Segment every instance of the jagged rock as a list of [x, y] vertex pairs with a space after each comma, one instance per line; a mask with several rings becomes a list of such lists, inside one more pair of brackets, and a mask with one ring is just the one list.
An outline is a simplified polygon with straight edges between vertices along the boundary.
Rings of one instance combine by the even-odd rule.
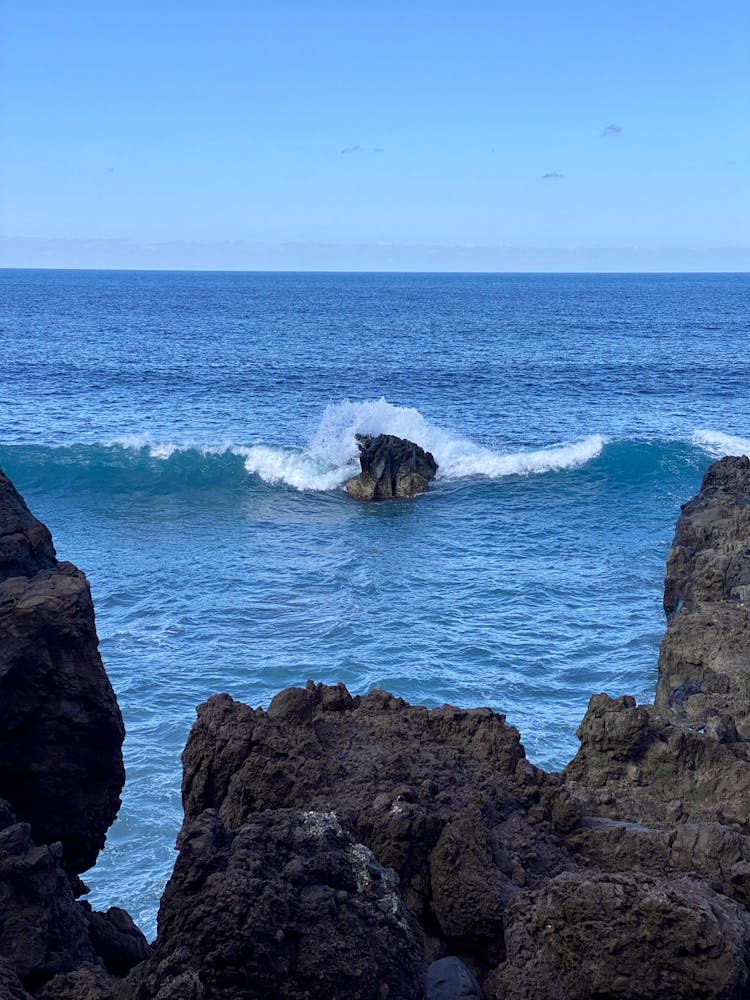
[[[116, 983], [101, 966], [86, 962], [73, 972], [59, 975], [50, 980], [36, 995], [36, 1000], [114, 1000]], [[117, 1000], [130, 1000], [125, 992]]]
[[30, 994], [26, 992], [17, 975], [11, 965], [0, 957], [0, 1000], [32, 1000]]
[[124, 730], [118, 705], [100, 659], [89, 586], [84, 575], [69, 563], [57, 563], [48, 530], [33, 517], [8, 479], [0, 473], [0, 633], [4, 637], [0, 649], [0, 792], [20, 819], [30, 823], [34, 839], [39, 843], [62, 842], [65, 870], [74, 875], [92, 867], [119, 806], [124, 774], [121, 752]]
[[83, 962], [97, 960], [89, 938], [86, 915], [75, 901], [69, 881], [62, 867], [62, 850], [60, 844], [36, 845], [32, 839], [29, 824], [17, 822], [8, 809], [0, 804], [0, 953], [28, 989], [33, 989], [57, 973], [70, 971]]
[[214, 810], [205, 811], [183, 828], [179, 842], [180, 853], [159, 911], [159, 934], [153, 957], [135, 969], [126, 985], [132, 1000], [186, 1000], [204, 996], [213, 1000], [331, 1000], [338, 997], [350, 1000], [422, 1000], [425, 974], [424, 945], [418, 923], [400, 900], [394, 875], [383, 868], [364, 845], [357, 843], [332, 813], [280, 809], [256, 814], [231, 831]]
[[118, 907], [111, 907], [104, 913], [93, 911], [87, 904], [83, 903], [88, 913], [89, 934], [92, 945], [96, 953], [101, 959], [108, 972], [115, 976], [123, 977], [136, 965], [146, 959], [150, 953], [150, 948], [145, 937], [126, 911]]
[[0, 469], [0, 581], [13, 576], [32, 576], [41, 569], [50, 568], [56, 566], [56, 556], [51, 536], [47, 528], [33, 516], [7, 476]]
[[108, 1000], [110, 987], [101, 957], [120, 975], [147, 954], [145, 939], [122, 910], [99, 915], [74, 897], [86, 889], [76, 875], [92, 866], [118, 809], [124, 777], [121, 748], [124, 732], [119, 709], [99, 656], [91, 597], [85, 576], [71, 564], [58, 562], [49, 532], [31, 513], [8, 479], [0, 472], [0, 709], [0, 887], [0, 964], [0, 998], [17, 996], [14, 975], [25, 989], [48, 998]]
[[545, 787], [545, 805], [537, 804], [538, 815], [527, 815], [527, 799], [538, 799], [540, 774], [526, 762], [517, 731], [489, 709], [459, 710], [449, 706], [429, 711], [379, 691], [353, 699], [341, 684], [335, 688], [309, 683], [306, 689], [290, 689], [275, 697], [267, 711], [250, 709], [222, 694], [200, 707], [184, 755], [183, 799], [188, 823], [206, 809], [216, 808], [230, 830], [237, 830], [260, 810], [286, 808], [336, 812], [385, 866], [398, 872], [401, 895], [431, 936], [431, 958], [450, 950], [467, 959], [493, 964], [501, 954], [503, 909], [520, 887], [540, 884], [540, 880], [565, 868], [566, 859], [548, 820], [557, 791]]
[[725, 458], [713, 464], [706, 473], [699, 494], [683, 506], [668, 560], [664, 600], [669, 625], [660, 650], [656, 708], [671, 711], [695, 727], [703, 727], [724, 742], [750, 738], [750, 458]]
[[432, 454], [413, 442], [391, 435], [382, 434], [375, 436], [357, 434], [357, 440], [359, 445], [361, 474], [344, 485], [350, 496], [364, 501], [398, 498], [410, 498], [427, 490], [431, 480], [435, 478], [438, 467]]
[[569, 786], [581, 799], [586, 813], [652, 826], [673, 825], [677, 822], [722, 822], [738, 824], [739, 828], [750, 833], [750, 744], [725, 745], [702, 733], [658, 715], [650, 706], [637, 706], [633, 697], [614, 698], [601, 694], [593, 696], [578, 732], [581, 743], [579, 751], [564, 771]]
[[689, 878], [658, 880], [646, 876], [564, 873], [538, 892], [520, 895], [509, 909], [506, 931], [507, 959], [485, 983], [486, 1000], [599, 1000], [610, 997], [631, 1000], [740, 1000], [748, 995], [747, 947], [750, 942], [750, 917], [739, 905], [714, 891], [706, 882]]

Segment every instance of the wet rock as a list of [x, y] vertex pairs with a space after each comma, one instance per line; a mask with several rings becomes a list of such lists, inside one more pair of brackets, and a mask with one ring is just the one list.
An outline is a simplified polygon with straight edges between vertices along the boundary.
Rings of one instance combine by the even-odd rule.
[[427, 490], [431, 480], [435, 478], [438, 467], [432, 454], [413, 442], [391, 435], [382, 434], [377, 436], [357, 435], [360, 454], [361, 474], [344, 485], [350, 496], [364, 501], [398, 498], [410, 498]]
[[0, 632], [4, 638], [0, 648], [0, 792], [19, 819], [29, 823], [36, 843], [62, 842], [65, 870], [74, 875], [91, 867], [104, 843], [105, 833], [117, 813], [124, 776], [121, 752], [124, 730], [115, 697], [99, 656], [91, 596], [85, 575], [69, 563], [57, 563], [48, 530], [32, 516], [6, 476], [0, 474]]
[[231, 831], [214, 810], [205, 811], [183, 827], [175, 869], [163, 897], [159, 915], [159, 933], [153, 957], [133, 971], [125, 986], [131, 999], [210, 997], [214, 1000], [248, 998], [272, 1000], [373, 1000], [422, 1000], [425, 974], [424, 946], [421, 929], [398, 895], [396, 879], [341, 824], [335, 813], [279, 809], [256, 814]]

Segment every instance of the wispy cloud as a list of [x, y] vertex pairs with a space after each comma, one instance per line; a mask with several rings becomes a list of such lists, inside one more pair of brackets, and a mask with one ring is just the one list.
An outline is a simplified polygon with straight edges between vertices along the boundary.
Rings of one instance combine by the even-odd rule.
[[555, 171], [548, 172], [541, 175], [541, 180], [556, 179], [563, 179], [565, 175], [563, 173]]
[[349, 155], [357, 153], [384, 153], [385, 149], [382, 147], [364, 147], [359, 144], [343, 147], [340, 151], [340, 155]]
[[609, 124], [603, 128], [599, 137], [604, 138], [619, 135], [624, 131], [623, 126], [616, 124]]

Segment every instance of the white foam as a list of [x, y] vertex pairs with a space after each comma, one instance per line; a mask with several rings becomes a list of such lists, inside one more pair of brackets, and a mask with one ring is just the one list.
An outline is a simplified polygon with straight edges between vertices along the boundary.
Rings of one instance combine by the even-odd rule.
[[750, 439], [703, 429], [696, 429], [692, 436], [692, 443], [706, 451], [712, 457], [717, 458], [730, 455], [735, 456], [750, 455]]
[[306, 448], [237, 445], [233, 443], [213, 445], [191, 443], [181, 444], [157, 442], [148, 435], [133, 435], [120, 438], [109, 443], [137, 450], [147, 449], [152, 458], [166, 460], [179, 452], [194, 450], [205, 455], [229, 453], [242, 457], [246, 470], [271, 484], [284, 484], [300, 490], [327, 491], [339, 487], [359, 471], [356, 434], [392, 434], [415, 442], [434, 455], [439, 467], [438, 477], [447, 480], [481, 476], [494, 479], [515, 475], [526, 475], [579, 467], [601, 453], [605, 440], [601, 435], [592, 435], [575, 442], [558, 444], [532, 451], [507, 453], [486, 448], [431, 423], [415, 408], [396, 406], [381, 398], [362, 402], [345, 401], [327, 405]]
[[333, 489], [341, 485], [345, 479], [356, 473], [355, 466], [326, 468], [313, 456], [307, 453], [263, 446], [254, 446], [244, 449], [233, 449], [242, 452], [245, 458], [245, 467], [248, 472], [256, 474], [265, 481], [271, 484], [283, 483], [299, 490], [325, 491]]
[[356, 434], [392, 434], [414, 441], [433, 454], [439, 466], [438, 477], [449, 480], [478, 476], [497, 478], [514, 475], [523, 475], [579, 467], [599, 454], [606, 440], [595, 434], [577, 442], [556, 445], [529, 452], [502, 453], [482, 447], [432, 424], [417, 409], [395, 406], [382, 399], [360, 402], [345, 401], [327, 406], [307, 448], [303, 452], [259, 446], [247, 449], [245, 467], [270, 483], [283, 482], [298, 489], [325, 490], [335, 488], [356, 473], [358, 452]]

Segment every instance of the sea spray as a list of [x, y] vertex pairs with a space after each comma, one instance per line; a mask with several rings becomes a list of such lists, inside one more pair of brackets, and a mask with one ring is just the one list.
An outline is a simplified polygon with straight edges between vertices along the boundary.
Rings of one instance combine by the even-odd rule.
[[719, 458], [731, 455], [735, 456], [750, 455], [750, 439], [742, 437], [704, 429], [696, 429], [692, 437], [692, 443], [701, 448], [714, 458]]

